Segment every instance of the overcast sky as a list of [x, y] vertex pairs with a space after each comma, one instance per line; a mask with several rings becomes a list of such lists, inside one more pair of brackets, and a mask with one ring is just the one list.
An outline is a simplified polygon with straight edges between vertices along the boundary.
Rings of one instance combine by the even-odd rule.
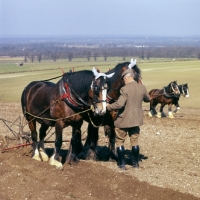
[[0, 0], [0, 36], [57, 36], [80, 35], [115, 35], [120, 36], [124, 35], [141, 36], [200, 36], [200, 0]]

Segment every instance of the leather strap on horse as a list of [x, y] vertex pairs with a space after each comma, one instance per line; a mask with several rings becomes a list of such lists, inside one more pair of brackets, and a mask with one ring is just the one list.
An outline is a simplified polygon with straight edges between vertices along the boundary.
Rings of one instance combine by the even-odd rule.
[[165, 90], [166, 87], [163, 88], [164, 92], [164, 96], [167, 98], [172, 98], [177, 96], [174, 92], [170, 93], [167, 93]]
[[92, 125], [94, 126], [92, 127], [98, 128], [102, 126], [103, 125], [104, 117], [103, 115], [102, 123], [98, 126], [94, 124], [89, 114], [89, 113], [88, 111], [88, 116]]
[[[73, 116], [78, 115], [82, 113], [87, 112], [93, 109], [92, 107], [88, 109], [78, 113], [76, 113], [67, 117], [57, 119], [47, 118], [40, 117], [32, 114], [26, 111], [25, 113], [35, 118], [35, 119], [39, 119], [53, 121], [57, 121], [67, 119]], [[28, 123], [32, 121], [31, 119]]]
[[[63, 78], [60, 82], [59, 86], [60, 90], [61, 100], [65, 101], [65, 103], [69, 106], [75, 108], [73, 109], [83, 110], [84, 108], [84, 106], [88, 107], [92, 106], [86, 102], [82, 99], [81, 98], [74, 90], [72, 87], [71, 88], [67, 79], [66, 83], [63, 83]], [[73, 99], [72, 92], [76, 97], [81, 103], [77, 102], [74, 98]]]
[[113, 103], [117, 101], [112, 98], [107, 94], [106, 99], [106, 101], [109, 103]]
[[82, 109], [83, 107], [84, 106], [76, 101], [75, 100], [72, 96], [71, 93], [71, 91], [67, 83], [65, 83], [63, 84], [66, 92], [63, 94], [62, 94], [60, 98], [61, 100], [66, 99], [72, 104], [75, 106], [81, 106]]

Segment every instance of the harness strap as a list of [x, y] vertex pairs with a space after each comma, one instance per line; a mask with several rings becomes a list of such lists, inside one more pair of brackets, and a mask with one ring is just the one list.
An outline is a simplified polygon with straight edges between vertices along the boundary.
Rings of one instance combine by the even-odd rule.
[[163, 94], [166, 98], [170, 98], [177, 97], [180, 95], [173, 93], [175, 92], [169, 93], [166, 92], [166, 87], [164, 87], [163, 90], [164, 91]]
[[110, 103], [114, 102], [117, 101], [112, 98], [107, 94], [106, 99], [107, 102]]
[[[89, 104], [82, 99], [81, 98], [73, 89], [74, 88], [71, 88], [67, 80], [65, 84], [63, 81], [63, 79], [61, 79], [59, 86], [60, 92], [60, 96], [61, 94], [60, 100], [62, 100], [69, 106], [74, 108], [75, 109], [83, 110], [84, 108], [84, 106], [90, 107], [90, 104]], [[73, 98], [72, 93], [75, 95], [80, 102], [77, 101]]]
[[67, 83], [64, 83], [64, 86], [65, 92], [63, 95], [62, 93], [61, 100], [66, 99], [67, 99], [75, 106], [83, 106], [83, 105], [77, 102], [72, 96], [71, 91]]

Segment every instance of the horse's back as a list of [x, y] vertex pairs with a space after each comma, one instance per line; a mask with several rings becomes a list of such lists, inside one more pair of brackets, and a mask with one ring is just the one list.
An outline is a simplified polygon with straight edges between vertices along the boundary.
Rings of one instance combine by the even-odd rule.
[[55, 86], [55, 84], [51, 82], [36, 81], [32, 81], [34, 82], [29, 83], [25, 88], [22, 93], [21, 97], [21, 101], [23, 113], [25, 108], [27, 109], [29, 108], [30, 110], [31, 105], [35, 107], [39, 107], [35, 105], [43, 104], [48, 101], [49, 103], [49, 98], [52, 94], [52, 90]]
[[149, 94], [150, 96], [161, 93], [163, 91], [159, 89], [153, 89], [149, 91]]

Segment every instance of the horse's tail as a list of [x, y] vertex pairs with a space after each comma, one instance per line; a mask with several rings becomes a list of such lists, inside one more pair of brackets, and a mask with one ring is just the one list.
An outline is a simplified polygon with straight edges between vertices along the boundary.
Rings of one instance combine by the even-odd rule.
[[26, 117], [26, 88], [28, 87], [25, 87], [22, 93], [21, 98], [21, 103], [23, 115]]

